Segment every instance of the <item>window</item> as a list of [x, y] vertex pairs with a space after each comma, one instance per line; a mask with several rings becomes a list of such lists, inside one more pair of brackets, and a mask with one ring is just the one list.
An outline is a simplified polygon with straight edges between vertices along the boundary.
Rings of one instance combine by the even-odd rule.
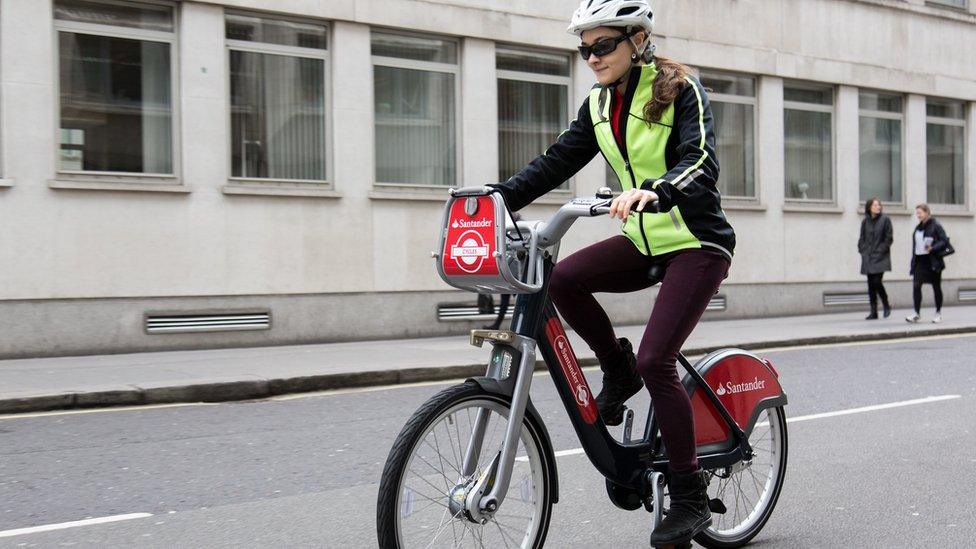
[[903, 100], [901, 96], [876, 92], [862, 91], [859, 95], [860, 172], [859, 181], [861, 202], [876, 196], [883, 202], [902, 202], [903, 175], [902, 166], [902, 156]]
[[[568, 98], [570, 82], [570, 61], [567, 55], [534, 51], [499, 48], [496, 52], [496, 66], [498, 78], [498, 103], [499, 181], [504, 181], [546, 150], [566, 127], [570, 117]], [[559, 188], [568, 190], [568, 181]]]
[[927, 201], [936, 204], [965, 204], [964, 170], [965, 152], [965, 108], [963, 102], [938, 99], [928, 99], [927, 107]]
[[173, 65], [171, 57], [175, 41], [172, 6], [163, 4], [116, 1], [110, 3], [84, 0], [56, 0], [54, 7], [59, 53], [60, 133], [59, 171], [117, 175], [121, 174], [172, 175], [174, 171]]
[[756, 198], [755, 175], [755, 146], [756, 79], [752, 77], [702, 70], [700, 79], [704, 87], [709, 90], [709, 96], [714, 119], [714, 130], [716, 138], [716, 152], [721, 164], [720, 190], [728, 197]]
[[373, 31], [372, 48], [374, 77], [375, 145], [376, 182], [387, 184], [433, 185], [453, 186], [457, 184], [458, 148], [456, 143], [458, 132], [458, 43], [448, 39]]
[[968, 6], [968, 0], [926, 0], [926, 3], [934, 4], [951, 7], [962, 9], [966, 9]]
[[327, 31], [324, 25], [258, 17], [239, 14], [228, 14], [225, 19], [230, 71], [231, 173], [232, 178], [296, 181], [327, 181], [327, 118], [326, 113]]
[[832, 156], [833, 112], [833, 91], [832, 87], [795, 83], [789, 83], [784, 86], [785, 129], [785, 197], [792, 200], [833, 201], [833, 160]]

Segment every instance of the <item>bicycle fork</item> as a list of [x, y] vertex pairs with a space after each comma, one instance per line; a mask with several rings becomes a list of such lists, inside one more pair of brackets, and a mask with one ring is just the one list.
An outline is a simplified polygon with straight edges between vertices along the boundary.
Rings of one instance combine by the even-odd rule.
[[[471, 336], [471, 344], [480, 347], [486, 339], [495, 345], [501, 344], [514, 347], [520, 351], [521, 357], [518, 365], [507, 425], [501, 451], [495, 455], [479, 477], [474, 477], [492, 411], [485, 409], [479, 410], [475, 420], [470, 441], [465, 452], [459, 485], [451, 494], [451, 510], [454, 515], [462, 510], [470, 521], [485, 524], [502, 504], [508, 491], [514, 465], [536, 360], [536, 343], [534, 339], [522, 336], [510, 331], [474, 330]], [[490, 366], [489, 376], [500, 381], [505, 378], [502, 364]]]

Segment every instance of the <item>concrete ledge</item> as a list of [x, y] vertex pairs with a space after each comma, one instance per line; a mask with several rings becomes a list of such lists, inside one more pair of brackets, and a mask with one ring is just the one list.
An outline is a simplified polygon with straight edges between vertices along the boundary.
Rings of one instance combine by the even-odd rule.
[[[42, 394], [26, 394], [0, 400], [0, 414], [15, 414], [65, 409], [150, 404], [235, 401], [267, 398], [278, 395], [329, 390], [461, 379], [483, 375], [486, 369], [486, 363], [478, 363], [443, 367], [422, 367], [373, 371], [360, 371], [276, 379], [249, 378], [240, 380], [200, 381], [189, 380], [179, 385], [135, 385], [122, 388], [100, 388], [96, 390]], [[976, 333], [976, 325], [966, 327], [914, 329], [885, 333], [844, 335], [748, 342], [733, 347], [749, 350], [783, 347], [890, 340], [930, 336]], [[705, 355], [717, 348], [690, 348], [683, 350], [686, 356]], [[586, 367], [598, 365], [595, 358], [582, 358], [579, 365]], [[540, 360], [535, 365], [535, 370], [546, 370], [546, 364]]]

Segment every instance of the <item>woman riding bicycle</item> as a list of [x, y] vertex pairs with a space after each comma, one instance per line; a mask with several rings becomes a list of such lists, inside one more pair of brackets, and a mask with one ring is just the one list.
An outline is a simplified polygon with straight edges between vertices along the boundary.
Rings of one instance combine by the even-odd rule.
[[[601, 152], [621, 181], [623, 193], [612, 201], [610, 215], [623, 220], [623, 233], [583, 249], [556, 264], [550, 284], [550, 295], [563, 318], [592, 347], [603, 372], [603, 388], [595, 400], [606, 425], [621, 424], [625, 401], [647, 384], [670, 460], [669, 487], [672, 509], [650, 538], [653, 545], [684, 543], [712, 524], [706, 497], [707, 479], [698, 465], [691, 403], [676, 371], [676, 356], [729, 269], [736, 237], [722, 210], [716, 183], [719, 167], [714, 148], [713, 118], [705, 90], [682, 64], [654, 55], [655, 47], [650, 41], [654, 17], [647, 0], [583, 0], [567, 30], [581, 38], [580, 53], [598, 80], [570, 126], [548, 150], [499, 187], [512, 210], [519, 210], [571, 177]], [[666, 271], [636, 355], [627, 339], [617, 339], [606, 313], [592, 295], [597, 292], [634, 292], [652, 285], [648, 270], [658, 264]], [[659, 213], [651, 213], [649, 206], [656, 202]]]

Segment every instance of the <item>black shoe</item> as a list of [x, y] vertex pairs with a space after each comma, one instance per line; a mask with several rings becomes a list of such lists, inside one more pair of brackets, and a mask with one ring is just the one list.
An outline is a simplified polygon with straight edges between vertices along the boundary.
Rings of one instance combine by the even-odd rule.
[[885, 303], [883, 306], [883, 316], [884, 318], [888, 318], [891, 314], [891, 308], [889, 304]]
[[866, 318], [865, 316], [865, 320], [874, 320], [879, 318], [877, 311], [872, 311]]
[[708, 507], [707, 485], [706, 474], [700, 470], [694, 473], [684, 475], [672, 474], [668, 483], [671, 506], [664, 519], [653, 532], [650, 539], [651, 546], [655, 547], [682, 544], [690, 542], [694, 536], [706, 529], [712, 524], [711, 514]]
[[619, 342], [623, 352], [623, 360], [610, 363], [601, 363], [601, 369], [603, 373], [603, 386], [600, 392], [595, 398], [595, 402], [606, 425], [615, 426], [623, 423], [624, 407], [625, 402], [640, 391], [644, 387], [643, 382], [636, 369], [636, 358], [631, 343], [625, 338], [621, 338]]

